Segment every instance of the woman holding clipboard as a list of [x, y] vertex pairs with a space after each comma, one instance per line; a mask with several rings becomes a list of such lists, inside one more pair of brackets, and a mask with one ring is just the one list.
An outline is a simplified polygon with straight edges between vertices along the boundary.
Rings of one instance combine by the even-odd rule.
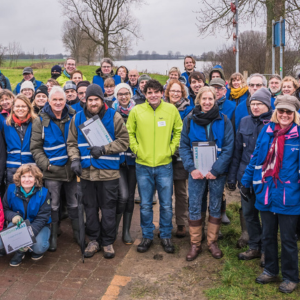
[[[201, 212], [202, 200], [205, 190], [207, 180], [210, 194], [209, 205], [209, 214], [207, 232], [207, 242], [209, 250], [214, 258], [222, 258], [222, 252], [219, 248], [217, 243], [219, 230], [221, 223], [221, 205], [227, 169], [230, 163], [234, 146], [234, 135], [231, 122], [226, 116], [219, 112], [219, 109], [216, 103], [216, 93], [214, 87], [202, 87], [199, 91], [195, 100], [195, 107], [192, 112], [184, 120], [180, 143], [179, 153], [185, 169], [189, 172], [188, 186], [189, 196], [189, 228], [191, 241], [191, 246], [186, 258], [189, 261], [194, 260], [202, 250], [201, 244], [202, 234], [202, 225]], [[198, 142], [210, 142], [214, 142], [217, 148], [217, 159], [212, 165], [210, 171], [206, 174], [202, 174], [200, 170], [195, 167], [193, 151], [193, 143]]]

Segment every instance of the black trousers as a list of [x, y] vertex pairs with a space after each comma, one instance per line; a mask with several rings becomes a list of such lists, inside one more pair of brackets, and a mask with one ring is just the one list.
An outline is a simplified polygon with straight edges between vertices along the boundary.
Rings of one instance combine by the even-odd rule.
[[[86, 234], [90, 240], [95, 240], [99, 242], [99, 245], [106, 246], [114, 243], [116, 235], [116, 210], [118, 195], [119, 179], [104, 181], [90, 181], [81, 179], [81, 189], [83, 197], [82, 199], [86, 215]], [[99, 221], [99, 208], [101, 211], [101, 221]]]
[[296, 230], [299, 215], [289, 215], [277, 214], [266, 211], [261, 211], [262, 226], [263, 232], [262, 238], [265, 251], [265, 270], [272, 275], [276, 275], [279, 273], [278, 252], [278, 242], [277, 238], [278, 230], [278, 225], [280, 229], [281, 245], [281, 267], [283, 280], [288, 280], [297, 283], [299, 282], [298, 259], [297, 239]]
[[136, 179], [136, 175], [135, 166], [131, 166], [124, 165], [126, 166], [120, 166], [119, 190], [118, 202], [117, 207], [117, 214], [121, 214], [125, 212], [132, 213], [134, 209], [134, 201], [135, 189], [137, 180]]

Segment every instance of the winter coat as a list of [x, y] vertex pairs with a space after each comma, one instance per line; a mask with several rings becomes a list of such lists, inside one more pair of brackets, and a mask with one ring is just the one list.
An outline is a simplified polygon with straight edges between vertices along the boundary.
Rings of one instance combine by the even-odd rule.
[[[43, 172], [44, 179], [60, 181], [72, 181], [74, 178], [74, 173], [70, 170], [71, 161], [67, 157], [67, 140], [70, 121], [75, 112], [70, 106], [66, 105], [63, 112], [62, 119], [57, 120], [54, 115], [49, 104], [47, 102], [40, 113], [40, 116], [33, 121], [31, 141], [30, 149], [37, 165]], [[65, 147], [59, 148], [56, 151], [64, 152], [62, 160], [54, 160], [50, 163], [51, 156], [48, 154], [51, 149], [44, 149], [46, 143], [49, 143], [50, 138], [54, 144], [61, 140], [65, 142]], [[48, 135], [47, 132], [51, 132], [52, 128], [56, 130], [57, 136]], [[46, 148], [53, 148], [53, 146], [49, 147]]]
[[41, 229], [47, 226], [51, 223], [51, 198], [50, 194], [46, 188], [42, 187], [38, 188], [36, 187], [31, 195], [26, 198], [19, 188], [15, 184], [11, 184], [8, 188], [4, 196], [3, 201], [3, 206], [4, 210], [5, 218], [8, 222], [12, 222], [13, 218], [18, 215], [22, 217], [24, 221], [25, 220], [29, 220], [33, 231], [34, 235], [37, 236]]
[[2, 231], [4, 226], [5, 219], [3, 207], [2, 202], [0, 197], [0, 231]]
[[182, 123], [180, 115], [177, 109], [174, 105], [164, 102], [162, 99], [160, 105], [154, 110], [147, 101], [143, 104], [135, 106], [131, 111], [128, 118], [127, 125], [130, 141], [130, 149], [137, 155], [136, 163], [151, 167], [155, 167], [171, 163], [172, 157], [179, 145], [180, 135], [182, 127]]
[[252, 114], [243, 118], [242, 119], [236, 134], [235, 145], [232, 162], [229, 170], [227, 183], [231, 183], [236, 184], [236, 182], [240, 183], [245, 170], [251, 159], [256, 143], [258, 136], [264, 126], [270, 119], [272, 115], [271, 109], [269, 112], [263, 114], [258, 117], [254, 117]]
[[0, 72], [0, 88], [10, 90], [11, 92], [11, 86], [10, 82], [8, 78], [2, 74], [1, 69]]
[[[102, 121], [104, 125], [106, 124], [108, 132], [111, 132], [112, 142], [105, 146], [105, 156], [110, 156], [113, 160], [106, 159], [107, 163], [107, 168], [102, 168], [104, 158], [96, 160], [91, 158], [92, 165], [88, 167], [83, 167], [81, 177], [83, 179], [91, 181], [105, 181], [117, 179], [119, 178], [119, 166], [120, 158], [118, 154], [116, 160], [116, 154], [126, 151], [129, 145], [129, 139], [127, 130], [123, 119], [121, 115], [113, 110], [113, 109], [106, 106]], [[81, 158], [81, 153], [78, 146], [78, 139], [81, 138], [80, 130], [76, 124], [80, 120], [89, 119], [84, 110], [75, 115], [71, 122], [67, 144], [68, 146], [68, 154], [71, 160], [77, 159]], [[110, 160], [113, 164], [117, 160], [118, 167], [112, 166], [109, 163]], [[81, 159], [81, 162], [83, 165], [87, 162]], [[99, 162], [100, 166], [96, 167]], [[89, 152], [86, 152], [89, 156]]]
[[230, 119], [232, 119], [236, 108], [234, 103], [233, 102], [226, 99], [226, 96], [223, 97], [217, 101], [217, 104], [219, 108], [219, 111], [225, 115]]
[[145, 103], [146, 99], [145, 95], [144, 95], [140, 89], [139, 87], [136, 91], [136, 93], [132, 98], [136, 104], [137, 105]]
[[3, 132], [1, 130], [0, 132], [0, 182], [1, 184], [4, 175], [6, 163], [6, 148], [5, 141], [3, 136]]
[[[72, 80], [69, 78], [71, 78], [70, 74], [68, 77], [63, 71], [61, 74], [56, 80], [60, 85], [62, 87], [64, 86], [66, 82]], [[87, 80], [85, 76], [83, 74], [82, 79], [84, 81], [86, 81]]]
[[75, 104], [71, 105], [71, 106], [76, 112], [76, 113], [81, 111], [83, 110], [83, 106], [86, 104], [80, 101]]
[[300, 177], [300, 160], [299, 156], [300, 152], [300, 144], [299, 127], [295, 123], [285, 136], [286, 138], [284, 147], [283, 162], [282, 166], [279, 172], [279, 176], [280, 180], [277, 180], [277, 188], [271, 176], [265, 178], [265, 182], [262, 182], [262, 166], [265, 161], [267, 155], [274, 137], [273, 132], [276, 124], [272, 122], [264, 126], [257, 140], [256, 147], [250, 162], [246, 169], [241, 182], [246, 187], [253, 185], [253, 189], [256, 195], [255, 207], [260, 211], [269, 211], [275, 213], [289, 215], [300, 215], [300, 187], [299, 183]]
[[186, 71], [187, 72], [184, 72], [180, 75], [186, 78], [186, 85], [189, 89], [190, 85], [189, 80], [188, 79], [191, 73], [190, 73]]
[[[184, 119], [180, 142], [179, 153], [182, 159], [183, 163], [185, 169], [190, 173], [196, 169], [194, 163], [192, 146], [192, 142], [215, 141], [219, 150], [218, 153], [218, 158], [215, 163], [214, 163], [210, 172], [216, 177], [225, 173], [231, 161], [234, 145], [234, 137], [232, 125], [230, 119], [225, 116], [224, 114], [220, 113], [218, 118], [211, 122], [209, 127], [210, 133], [207, 133], [207, 126], [201, 126], [196, 124], [192, 119], [192, 114], [190, 114]], [[196, 140], [190, 140], [191, 132], [194, 136], [198, 135], [198, 139]], [[201, 135], [203, 137], [199, 137]]]
[[93, 79], [92, 83], [100, 86], [103, 92], [104, 92], [104, 82], [106, 78], [111, 77], [114, 79], [115, 83], [115, 85], [119, 85], [117, 84], [121, 83], [121, 77], [118, 75], [114, 75], [114, 73], [112, 70], [111, 73], [109, 76], [104, 76], [103, 71], [102, 73], [101, 67], [97, 69], [96, 72], [97, 75], [94, 76]]
[[[234, 122], [235, 126], [235, 130], [237, 130], [241, 121], [241, 119], [250, 114], [251, 114], [250, 104], [250, 100], [251, 96], [250, 93], [246, 101], [244, 101], [238, 105], [235, 111]], [[275, 107], [274, 103], [276, 99], [277, 98], [271, 98], [271, 106], [274, 111]]]
[[[41, 81], [37, 81], [35, 78], [34, 76], [32, 79], [29, 80], [32, 81], [33, 85], [34, 85], [35, 91], [42, 85], [43, 85], [43, 82]], [[25, 80], [24, 79], [20, 82], [19, 82], [13, 92], [15, 95], [19, 94], [21, 90], [21, 86], [22, 84]]]
[[227, 89], [226, 98], [229, 100], [234, 102], [236, 106], [237, 106], [248, 99], [249, 97], [249, 100], [251, 96], [250, 95], [250, 94], [248, 90], [239, 98], [235, 99], [234, 100], [230, 94], [231, 93], [231, 89], [229, 89], [231, 88]]

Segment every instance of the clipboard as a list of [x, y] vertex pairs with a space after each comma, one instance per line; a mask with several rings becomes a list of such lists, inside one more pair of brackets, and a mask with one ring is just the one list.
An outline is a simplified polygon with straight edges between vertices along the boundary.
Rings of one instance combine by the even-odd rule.
[[195, 167], [197, 169], [205, 176], [211, 170], [212, 166], [216, 160], [217, 158], [217, 147], [215, 142], [213, 141], [209, 141], [207, 142], [194, 142], [192, 143], [193, 149], [193, 155]]
[[96, 146], [100, 147], [108, 144], [112, 142], [113, 141], [111, 137], [98, 115], [96, 115], [83, 123], [83, 124], [79, 125], [79, 129], [80, 129], [86, 140], [91, 147]]
[[0, 237], [3, 243], [6, 254], [9, 254], [16, 251], [20, 249], [20, 248], [29, 247], [36, 243], [36, 239], [32, 230], [32, 228], [29, 220], [26, 220], [21, 223], [20, 228], [16, 225], [13, 226], [3, 230], [0, 233]]

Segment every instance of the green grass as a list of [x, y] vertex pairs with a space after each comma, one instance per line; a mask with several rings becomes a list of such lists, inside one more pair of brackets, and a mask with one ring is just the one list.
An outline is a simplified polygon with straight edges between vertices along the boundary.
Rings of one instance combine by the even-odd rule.
[[[34, 75], [36, 79], [46, 83], [51, 76], [51, 67], [58, 63], [63, 63], [63, 60], [47, 60], [45, 68], [37, 68], [41, 61], [39, 60], [34, 60], [34, 63], [30, 60], [19, 60], [17, 65], [12, 68], [7, 67], [9, 61], [6, 61], [4, 66], [0, 68], [3, 74], [8, 77], [12, 86], [13, 90], [19, 81], [20, 82], [23, 78], [22, 73], [22, 69], [27, 66], [33, 66]], [[99, 66], [82, 65], [78, 65], [77, 68], [78, 70], [82, 71], [86, 78], [92, 83], [93, 76], [96, 75], [95, 71]], [[165, 84], [168, 78], [168, 76], [161, 75], [157, 74], [149, 74], [152, 78], [158, 80], [161, 84]]]
[[[259, 265], [259, 259], [248, 261], [238, 261], [237, 254], [247, 249], [237, 249], [236, 244], [241, 232], [240, 228], [239, 213], [238, 214], [239, 204], [230, 204], [227, 208], [227, 214], [231, 220], [231, 224], [227, 226], [222, 226], [222, 232], [225, 238], [219, 243], [224, 254], [224, 260], [223, 267], [219, 274], [219, 279], [217, 283], [214, 287], [205, 291], [206, 296], [210, 299], [226, 299], [230, 300], [247, 299], [247, 300], [254, 299], [300, 299], [300, 288], [297, 288], [295, 292], [290, 295], [284, 295], [278, 291], [279, 283], [275, 283], [264, 285], [262, 285], [255, 283], [255, 279], [263, 270]], [[281, 253], [279, 248], [279, 258]]]

